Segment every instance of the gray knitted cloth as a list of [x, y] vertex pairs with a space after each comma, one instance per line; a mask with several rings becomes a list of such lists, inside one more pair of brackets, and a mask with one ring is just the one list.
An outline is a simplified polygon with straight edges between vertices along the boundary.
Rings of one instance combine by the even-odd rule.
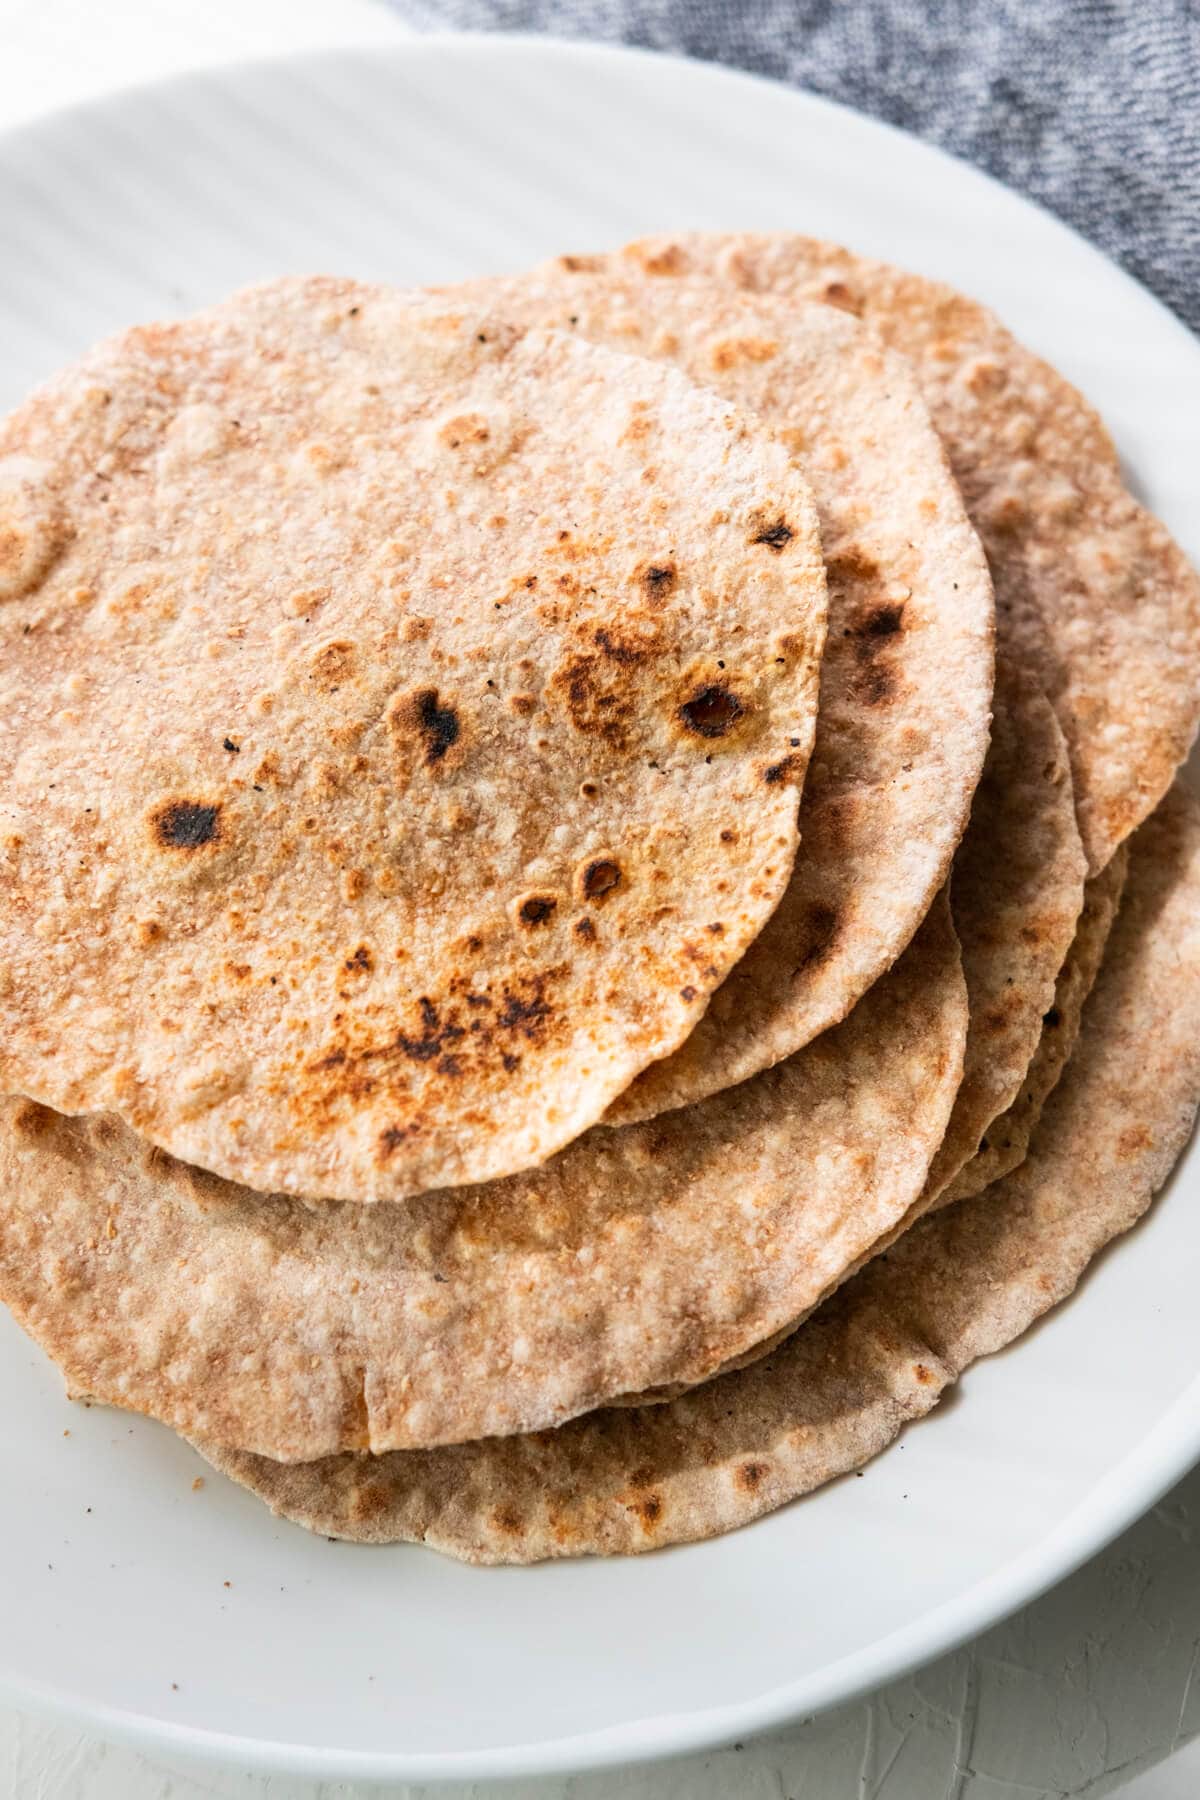
[[432, 0], [430, 0], [390, 0], [412, 25], [543, 32], [675, 50], [784, 79], [890, 121], [959, 154], [1047, 205], [1137, 275], [1195, 329], [1200, 331], [1200, 0]]

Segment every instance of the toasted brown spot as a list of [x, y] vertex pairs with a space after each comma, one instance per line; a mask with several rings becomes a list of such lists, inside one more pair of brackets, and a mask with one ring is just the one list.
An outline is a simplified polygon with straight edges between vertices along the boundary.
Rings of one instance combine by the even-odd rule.
[[1003, 367], [990, 358], [978, 357], [963, 367], [960, 378], [969, 391], [978, 396], [999, 392], [1005, 387], [1008, 377]]
[[285, 613], [294, 617], [300, 617], [308, 614], [329, 598], [332, 591], [327, 585], [293, 592], [282, 603], [282, 609]]
[[524, 1535], [525, 1526], [513, 1507], [501, 1506], [491, 1509], [491, 1522], [496, 1530], [504, 1535], [519, 1538]]
[[936, 1378], [933, 1372], [923, 1363], [916, 1363], [913, 1371], [915, 1378], [921, 1385], [928, 1385], [934, 1383]]
[[412, 1061], [421, 1062], [435, 1061], [447, 1045], [463, 1037], [464, 1029], [452, 1020], [443, 1021], [437, 1007], [428, 996], [422, 996], [418, 1003], [421, 1015], [421, 1030], [419, 1036], [397, 1031], [394, 1043], [403, 1055]]
[[637, 710], [627, 673], [617, 674], [610, 665], [614, 662], [625, 668], [638, 660], [627, 642], [622, 646], [623, 654], [613, 653], [618, 641], [609, 635], [608, 644], [591, 653], [576, 655], [555, 671], [548, 685], [551, 692], [562, 699], [574, 728], [582, 733], [596, 736], [618, 749], [625, 746], [628, 728]]
[[830, 584], [840, 584], [852, 581], [869, 581], [877, 579], [880, 574], [879, 564], [860, 546], [852, 544], [831, 556], [827, 562], [827, 578]]
[[979, 1016], [980, 1025], [985, 1031], [996, 1034], [1003, 1034], [1015, 1019], [1019, 1018], [1021, 1010], [1020, 996], [1014, 992], [1002, 997]]
[[776, 784], [786, 781], [794, 775], [798, 775], [801, 771], [801, 759], [795, 756], [789, 755], [777, 763], [769, 766], [765, 769], [763, 779], [768, 784]]
[[370, 973], [374, 966], [374, 962], [370, 951], [366, 945], [359, 945], [349, 958], [345, 961], [344, 968], [348, 972]]
[[845, 627], [845, 636], [855, 639], [854, 648], [857, 667], [854, 682], [856, 695], [866, 705], [877, 705], [890, 698], [896, 692], [897, 682], [895, 674], [880, 657], [888, 641], [903, 630], [904, 603], [889, 603], [872, 607], [851, 626]]
[[858, 695], [865, 704], [871, 706], [881, 704], [891, 697], [895, 690], [895, 679], [887, 668], [876, 665], [868, 665], [860, 670], [855, 686]]
[[336, 640], [323, 646], [313, 655], [309, 670], [310, 678], [323, 692], [333, 692], [352, 674], [356, 660], [355, 646], [347, 640]]
[[594, 942], [596, 938], [596, 929], [593, 921], [586, 916], [576, 921], [573, 929], [575, 933], [583, 942]]
[[18, 576], [24, 574], [24, 566], [29, 560], [29, 536], [8, 525], [0, 528], [0, 581], [14, 585]]
[[707, 739], [721, 738], [736, 724], [746, 710], [742, 702], [728, 689], [717, 684], [709, 684], [698, 691], [679, 707], [679, 715], [687, 729], [697, 735]]
[[810, 904], [806, 910], [805, 925], [806, 944], [797, 963], [794, 973], [798, 975], [806, 968], [824, 958], [828, 953], [837, 931], [839, 920], [835, 909], [818, 902]]
[[487, 419], [480, 413], [467, 413], [451, 418], [443, 423], [437, 434], [440, 440], [450, 448], [486, 443], [491, 436]]
[[637, 1495], [625, 1504], [637, 1516], [645, 1532], [649, 1534], [662, 1518], [664, 1510], [664, 1504], [660, 1495], [653, 1491]]
[[467, 994], [468, 977], [456, 977], [447, 996], [421, 995], [414, 1009], [416, 1016], [399, 1029], [390, 1021], [378, 1037], [364, 1027], [362, 1021], [332, 1015], [333, 1042], [327, 1042], [321, 1055], [305, 1064], [306, 1072], [322, 1078], [298, 1091], [294, 1081], [282, 1081], [280, 1091], [297, 1121], [305, 1127], [346, 1116], [370, 1097], [387, 1105], [389, 1125], [376, 1139], [376, 1155], [381, 1166], [408, 1139], [427, 1128], [426, 1106], [441, 1082], [457, 1082], [479, 1069], [516, 1066], [510, 1059], [527, 1045], [544, 1045], [556, 1028], [555, 1010], [549, 997], [565, 974], [565, 964], [533, 973], [522, 972], [500, 986], [500, 991]]
[[430, 763], [440, 762], [459, 738], [461, 728], [457, 713], [452, 707], [439, 705], [437, 690], [425, 690], [416, 697], [416, 710], [425, 745], [426, 760]]
[[389, 709], [388, 721], [392, 730], [415, 731], [421, 742], [423, 759], [427, 767], [437, 767], [459, 741], [462, 734], [461, 720], [453, 705], [441, 702], [438, 690], [429, 688], [395, 698]]
[[682, 247], [677, 244], [668, 244], [654, 252], [644, 253], [641, 258], [643, 268], [651, 275], [674, 275], [683, 273], [687, 264], [687, 259]]
[[755, 528], [749, 540], [750, 545], [763, 545], [778, 555], [795, 536], [794, 530], [781, 515], [773, 519], [756, 521]]
[[156, 840], [163, 847], [191, 851], [219, 843], [221, 836], [221, 809], [219, 804], [175, 799], [156, 809], [151, 821]]
[[648, 595], [652, 599], [664, 598], [673, 591], [677, 583], [677, 568], [673, 560], [666, 559], [642, 565], [637, 572], [637, 577]]
[[[369, 1479], [355, 1482], [350, 1492], [349, 1511], [351, 1518], [362, 1523], [381, 1518], [389, 1512], [392, 1503], [390, 1490], [386, 1481]], [[369, 1441], [364, 1397], [362, 1412], [357, 1427], [356, 1448], [367, 1449]], [[354, 1434], [354, 1426], [349, 1430]]]
[[873, 608], [855, 628], [861, 639], [884, 638], [897, 634], [903, 629], [904, 603], [892, 603]]
[[755, 1493], [763, 1480], [769, 1474], [769, 1464], [760, 1461], [748, 1460], [737, 1467], [734, 1471], [733, 1477], [735, 1485], [747, 1494]]
[[1025, 501], [1019, 494], [1011, 492], [1001, 492], [993, 497], [987, 509], [987, 521], [993, 530], [1004, 532], [1015, 531], [1023, 525], [1027, 516], [1027, 507]]
[[342, 787], [342, 772], [333, 764], [317, 758], [310, 766], [308, 787], [311, 794], [320, 799], [328, 799]]
[[557, 899], [553, 895], [543, 894], [531, 894], [520, 902], [518, 908], [518, 916], [521, 922], [530, 926], [537, 926], [545, 923], [551, 918], [557, 907]]
[[1118, 1141], [1117, 1151], [1120, 1160], [1127, 1160], [1141, 1152], [1153, 1148], [1153, 1139], [1146, 1127], [1134, 1126], [1122, 1132]]
[[411, 1137], [416, 1134], [417, 1128], [413, 1125], [407, 1126], [388, 1126], [379, 1135], [379, 1146], [382, 1160], [386, 1160]]
[[583, 873], [581, 881], [582, 892], [587, 899], [594, 902], [602, 902], [621, 885], [622, 873], [619, 864], [612, 860], [601, 858], [589, 863]]
[[[349, 1448], [366, 1450], [370, 1443], [369, 1414], [366, 1398], [366, 1384], [365, 1371], [361, 1366], [353, 1370], [353, 1385], [346, 1397], [343, 1424], [344, 1440]], [[368, 1488], [355, 1493], [355, 1502], [369, 1505]]]
[[697, 991], [695, 987], [691, 985], [686, 985], [680, 991], [680, 996], [683, 1001], [690, 1004], [697, 998]]
[[70, 537], [70, 529], [61, 517], [41, 509], [35, 519], [10, 518], [0, 522], [0, 600], [15, 598], [40, 584]]
[[862, 303], [845, 283], [837, 279], [827, 282], [821, 290], [820, 297], [823, 302], [834, 307], [860, 317], [863, 309]]
[[504, 1003], [496, 1016], [496, 1022], [503, 1029], [516, 1032], [530, 1042], [537, 1042], [545, 1036], [545, 1022], [551, 1015], [552, 1009], [544, 998], [544, 976], [538, 976], [533, 982], [530, 994], [526, 997], [506, 989], [503, 996]]
[[778, 343], [770, 339], [749, 335], [722, 339], [712, 345], [710, 357], [713, 368], [719, 372], [724, 372], [743, 364], [765, 362], [774, 358], [778, 352]]
[[53, 1110], [31, 1101], [21, 1101], [12, 1115], [12, 1126], [17, 1132], [34, 1139], [52, 1133], [58, 1121], [58, 1117]]
[[644, 640], [618, 638], [603, 627], [594, 632], [594, 641], [603, 655], [613, 661], [626, 666], [632, 666], [645, 660], [655, 647]]

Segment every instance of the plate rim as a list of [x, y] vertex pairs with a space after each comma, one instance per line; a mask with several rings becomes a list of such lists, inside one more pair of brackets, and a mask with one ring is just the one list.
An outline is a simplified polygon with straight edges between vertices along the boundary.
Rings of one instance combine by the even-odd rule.
[[[0, 1666], [0, 1697], [43, 1716], [68, 1720], [140, 1751], [248, 1772], [361, 1782], [419, 1782], [433, 1786], [462, 1781], [532, 1779], [648, 1765], [718, 1748], [739, 1737], [757, 1736], [849, 1702], [953, 1650], [1042, 1595], [1087, 1562], [1151, 1507], [1200, 1459], [1200, 1367], [1189, 1383], [1143, 1437], [1047, 1535], [988, 1575], [901, 1628], [819, 1670], [724, 1707], [656, 1714], [591, 1731], [518, 1744], [457, 1751], [415, 1752], [319, 1747], [207, 1729], [112, 1706], [40, 1682], [20, 1680]], [[521, 31], [399, 31], [394, 44], [357, 42], [201, 64], [182, 73], [122, 84], [0, 131], [0, 149], [54, 130], [64, 121], [102, 117], [143, 96], [165, 96], [259, 75], [297, 73], [338, 60], [439, 60], [467, 54], [517, 60], [532, 55], [577, 63], [654, 63], [715, 84], [771, 89], [804, 110], [917, 147], [935, 164], [945, 162], [1042, 218], [1155, 311], [1177, 338], [1182, 352], [1200, 353], [1200, 340], [1162, 299], [1063, 219], [978, 166], [891, 123], [778, 78], [649, 47]], [[692, 1546], [678, 1545], [652, 1555], [682, 1555]], [[1173, 1179], [1155, 1200], [1162, 1205]]]

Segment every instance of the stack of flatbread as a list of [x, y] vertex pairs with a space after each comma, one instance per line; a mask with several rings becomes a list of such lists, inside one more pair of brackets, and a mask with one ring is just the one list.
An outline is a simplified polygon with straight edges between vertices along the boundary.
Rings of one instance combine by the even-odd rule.
[[275, 281], [183, 322], [129, 330], [59, 375], [0, 426], [0, 1095], [0, 1295], [81, 1397], [153, 1415], [287, 1518], [346, 1539], [419, 1541], [475, 1562], [636, 1551], [728, 1530], [865, 1461], [933, 1403], [971, 1360], [1015, 1338], [1150, 1201], [1187, 1141], [1200, 1092], [1200, 808], [1176, 778], [1200, 715], [1200, 585], [1165, 530], [1125, 490], [1113, 445], [1085, 400], [978, 305], [938, 285], [799, 236], [667, 238], [453, 289], [403, 292], [327, 278]]

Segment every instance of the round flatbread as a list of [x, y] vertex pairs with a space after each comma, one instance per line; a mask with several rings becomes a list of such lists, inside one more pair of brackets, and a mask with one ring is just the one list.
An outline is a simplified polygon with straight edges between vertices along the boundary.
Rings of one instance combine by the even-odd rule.
[[942, 1136], [962, 1071], [967, 997], [944, 893], [899, 962], [841, 1025], [777, 1068], [688, 1110], [618, 1131], [599, 1126], [540, 1170], [479, 1188], [423, 1196], [404, 1207], [318, 1206], [244, 1190], [163, 1156], [112, 1117], [67, 1118], [25, 1100], [0, 1103], [0, 1297], [62, 1367], [72, 1390], [151, 1413], [176, 1427], [293, 1460], [351, 1447], [379, 1451], [549, 1426], [631, 1391], [699, 1380], [809, 1311], [911, 1206]]
[[646, 240], [625, 253], [633, 268], [718, 282], [736, 291], [798, 303], [818, 298], [865, 320], [889, 344], [909, 357], [992, 565], [1000, 639], [1014, 659], [1034, 667], [1058, 713], [1068, 744], [1080, 827], [1092, 874], [1105, 865], [1116, 847], [1157, 804], [1186, 755], [1200, 718], [1200, 581], [1167, 531], [1126, 490], [1115, 449], [1099, 417], [1069, 382], [1014, 339], [988, 310], [944, 285], [812, 239], [780, 232], [772, 235], [702, 235]]
[[594, 1121], [637, 1071], [684, 1039], [783, 893], [795, 855], [797, 795], [811, 744], [826, 606], [816, 521], [808, 490], [786, 450], [672, 369], [341, 281], [268, 284], [185, 322], [126, 332], [39, 391], [0, 428], [0, 1086], [69, 1111], [109, 1110], [173, 1154], [259, 1188], [355, 1200], [391, 1199], [535, 1165]]
[[770, 1357], [660, 1407], [598, 1412], [556, 1432], [377, 1459], [349, 1456], [290, 1466], [202, 1444], [206, 1458], [260, 1495], [275, 1512], [325, 1534], [369, 1542], [416, 1541], [469, 1561], [523, 1563], [565, 1555], [632, 1553], [735, 1528], [867, 1461], [932, 1406], [969, 1363], [1004, 1346], [1071, 1291], [1094, 1254], [1142, 1214], [1188, 1140], [1200, 1095], [1200, 810], [1177, 787], [1138, 835], [1128, 889], [1071, 1063], [1046, 1107], [1027, 1161], [994, 1189], [924, 1220], [884, 1259], [874, 1262]]
[[943, 880], [964, 827], [986, 749], [992, 682], [993, 601], [987, 565], [908, 366], [850, 320], [827, 307], [752, 301], [708, 286], [656, 280], [617, 258], [566, 259], [522, 276], [468, 284], [440, 296], [470, 309], [488, 305], [524, 323], [565, 329], [601, 345], [670, 361], [770, 426], [801, 458], [817, 502], [829, 581], [829, 629], [821, 678], [817, 736], [800, 815], [801, 848], [791, 883], [770, 922], [718, 991], [707, 1014], [676, 1055], [649, 1068], [608, 1110], [610, 1124], [648, 1117], [729, 1086], [782, 1059], [840, 1020], [904, 948]]

